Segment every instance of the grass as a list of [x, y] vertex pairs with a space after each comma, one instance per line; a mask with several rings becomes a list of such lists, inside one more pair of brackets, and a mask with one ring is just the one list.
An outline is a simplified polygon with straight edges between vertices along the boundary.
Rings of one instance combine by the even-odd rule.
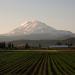
[[29, 52], [25, 51], [14, 51], [10, 52], [12, 51], [8, 51], [4, 52], [6, 51], [1, 51], [0, 54], [0, 75], [75, 75], [75, 52], [48, 52], [44, 51], [46, 52], [40, 51], [27, 51]]

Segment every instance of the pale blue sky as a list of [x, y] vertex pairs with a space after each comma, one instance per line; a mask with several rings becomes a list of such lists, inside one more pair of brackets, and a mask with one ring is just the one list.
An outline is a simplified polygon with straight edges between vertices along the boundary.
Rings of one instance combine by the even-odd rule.
[[34, 19], [39, 20], [46, 23], [47, 24], [57, 29], [69, 30], [73, 32], [75, 32], [75, 0], [0, 0], [0, 34], [5, 33], [10, 31], [16, 27], [17, 27], [23, 22], [26, 20], [30, 20]]

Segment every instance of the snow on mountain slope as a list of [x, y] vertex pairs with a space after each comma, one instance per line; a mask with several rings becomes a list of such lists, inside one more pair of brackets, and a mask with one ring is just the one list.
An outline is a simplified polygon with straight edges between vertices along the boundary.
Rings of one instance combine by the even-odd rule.
[[20, 26], [9, 33], [7, 34], [12, 35], [18, 35], [31, 34], [44, 33], [51, 33], [57, 30], [55, 30], [55, 29], [47, 25], [46, 24], [39, 21], [26, 21], [26, 22], [20, 25]]
[[39, 21], [33, 20], [35, 21], [26, 21], [23, 23], [17, 28], [16, 28], [10, 32], [6, 34], [4, 34], [1, 38], [0, 36], [0, 40], [9, 40], [7, 41], [12, 40], [21, 40], [19, 39], [28, 40], [57, 40], [66, 39], [72, 37], [74, 34], [69, 31], [57, 30], [47, 25], [46, 24]]

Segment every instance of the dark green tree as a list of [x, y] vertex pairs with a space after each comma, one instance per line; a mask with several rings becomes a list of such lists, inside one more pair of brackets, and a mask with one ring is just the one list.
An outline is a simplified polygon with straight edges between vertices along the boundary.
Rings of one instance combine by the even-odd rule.
[[39, 44], [39, 48], [41, 48], [41, 44]]
[[56, 45], [62, 45], [62, 43], [61, 42], [57, 42]]
[[5, 42], [0, 42], [0, 48], [5, 48], [6, 46]]
[[13, 43], [9, 42], [8, 45], [9, 50], [10, 48], [13, 49], [14, 47]]
[[25, 44], [25, 49], [29, 49], [30, 47], [28, 43]]

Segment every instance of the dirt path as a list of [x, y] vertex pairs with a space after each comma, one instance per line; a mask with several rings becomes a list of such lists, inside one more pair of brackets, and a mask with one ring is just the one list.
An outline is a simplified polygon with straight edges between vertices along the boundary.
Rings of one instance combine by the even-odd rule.
[[4, 51], [9, 52], [7, 51], [13, 52], [17, 52], [15, 51], [21, 52], [19, 51], [30, 52], [75, 52], [75, 50], [0, 50], [0, 52]]

